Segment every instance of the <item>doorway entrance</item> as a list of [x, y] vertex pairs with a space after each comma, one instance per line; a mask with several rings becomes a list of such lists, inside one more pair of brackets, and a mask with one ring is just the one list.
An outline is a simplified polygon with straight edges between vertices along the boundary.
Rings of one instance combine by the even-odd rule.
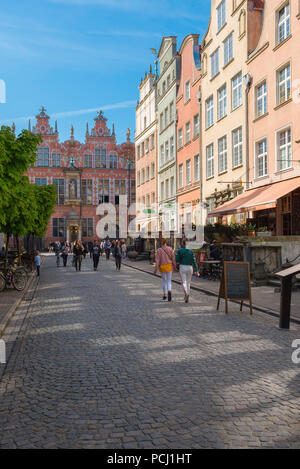
[[74, 242], [78, 240], [78, 226], [71, 226], [70, 228], [71, 242]]

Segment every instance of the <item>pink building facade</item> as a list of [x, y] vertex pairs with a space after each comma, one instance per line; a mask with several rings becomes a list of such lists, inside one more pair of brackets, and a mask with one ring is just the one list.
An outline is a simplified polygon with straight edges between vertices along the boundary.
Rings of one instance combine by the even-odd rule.
[[300, 43], [300, 2], [296, 0], [284, 1], [280, 0], [264, 1], [264, 14], [262, 18], [261, 34], [255, 50], [250, 54], [248, 61], [248, 67], [252, 82], [249, 94], [249, 153], [251, 190], [258, 190], [263, 186], [273, 193], [272, 197], [265, 198], [265, 205], [257, 205], [251, 215], [258, 228], [266, 227], [276, 235], [300, 235], [300, 63], [299, 59]]

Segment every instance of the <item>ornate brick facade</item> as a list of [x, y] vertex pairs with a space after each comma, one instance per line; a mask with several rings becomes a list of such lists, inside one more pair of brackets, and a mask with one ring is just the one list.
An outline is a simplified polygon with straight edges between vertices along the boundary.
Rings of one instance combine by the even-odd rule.
[[[130, 131], [127, 132], [127, 142], [117, 146], [114, 125], [113, 123], [112, 131], [106, 126], [107, 121], [101, 110], [94, 119], [94, 128], [89, 131], [87, 122], [85, 143], [81, 143], [74, 138], [74, 130], [72, 125], [70, 139], [60, 143], [56, 121], [54, 131], [49, 122], [50, 118], [43, 107], [36, 117], [37, 121], [31, 132], [42, 135], [43, 143], [38, 147], [37, 160], [33, 168], [29, 168], [28, 175], [31, 183], [42, 184], [56, 184], [58, 192], [57, 203], [44, 240], [44, 246], [48, 246], [53, 241], [59, 241], [80, 239], [84, 241], [93, 241], [96, 237], [96, 227], [99, 217], [96, 213], [97, 206], [101, 203], [112, 203], [115, 207], [118, 215], [119, 195], [127, 195], [129, 204], [135, 203], [135, 171], [134, 160], [135, 146], [130, 140]], [[31, 131], [31, 123], [28, 127]]]

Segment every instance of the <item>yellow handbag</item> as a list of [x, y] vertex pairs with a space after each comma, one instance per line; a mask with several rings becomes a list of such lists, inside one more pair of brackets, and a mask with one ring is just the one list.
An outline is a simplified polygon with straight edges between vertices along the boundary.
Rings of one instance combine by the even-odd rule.
[[162, 273], [167, 272], [171, 272], [172, 270], [172, 265], [171, 263], [169, 264], [164, 264], [159, 267], [159, 271]]

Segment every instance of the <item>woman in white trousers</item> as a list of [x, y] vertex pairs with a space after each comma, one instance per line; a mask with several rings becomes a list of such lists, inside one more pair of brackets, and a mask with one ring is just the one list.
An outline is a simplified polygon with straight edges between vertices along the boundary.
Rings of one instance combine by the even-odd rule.
[[171, 296], [172, 286], [172, 272], [176, 270], [175, 254], [172, 248], [168, 246], [166, 239], [161, 239], [161, 246], [158, 250], [156, 254], [156, 262], [154, 272], [155, 275], [159, 269], [162, 277], [163, 287], [163, 300], [166, 300], [168, 297], [168, 301], [171, 301], [172, 295]]
[[195, 272], [197, 276], [199, 276], [198, 269], [193, 251], [186, 249], [186, 244], [184, 239], [180, 242], [181, 246], [177, 253], [176, 257], [176, 261], [179, 266], [179, 271], [184, 292], [184, 299], [187, 304], [189, 302], [190, 288], [193, 272]]

